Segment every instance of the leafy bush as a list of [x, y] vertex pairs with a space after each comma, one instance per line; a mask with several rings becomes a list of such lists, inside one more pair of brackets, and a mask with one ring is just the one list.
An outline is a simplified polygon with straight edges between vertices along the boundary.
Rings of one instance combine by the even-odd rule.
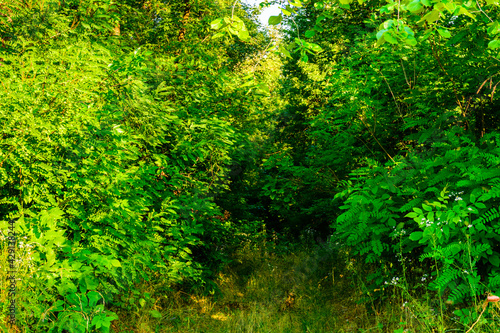
[[22, 287], [40, 296], [32, 300], [20, 289], [18, 296], [18, 324], [35, 330], [108, 331], [115, 314], [108, 310], [111, 305], [128, 308], [140, 298], [120, 298], [142, 281], [160, 277], [167, 286], [188, 281], [200, 287], [211, 273], [209, 269], [225, 258], [216, 250], [231, 240], [240, 229], [228, 219], [216, 218], [224, 214], [213, 198], [227, 190], [227, 175], [234, 156], [244, 159], [238, 150], [249, 143], [248, 137], [254, 128], [237, 131], [246, 118], [238, 113], [241, 107], [256, 97], [240, 87], [241, 79], [221, 65], [226, 57], [217, 57], [219, 51], [224, 54], [222, 44], [198, 45], [185, 44], [183, 49], [196, 51], [180, 60], [167, 52], [153, 53], [154, 45], [139, 46], [137, 41], [109, 35], [120, 15], [125, 22], [131, 10], [142, 15], [148, 9], [131, 5], [113, 8], [108, 3], [81, 2], [74, 6], [49, 1], [35, 6], [14, 2], [5, 7], [8, 15], [0, 27], [3, 54], [0, 65], [0, 76], [3, 88], [0, 93], [0, 222], [0, 228], [6, 231], [8, 219], [17, 218], [18, 238], [33, 246], [32, 275], [18, 277], [26, 280]]
[[[368, 277], [373, 282], [368, 289], [382, 291], [391, 277], [400, 277], [406, 265], [409, 280], [416, 284], [432, 274], [432, 280], [429, 287], [447, 295], [454, 303], [477, 297], [487, 291], [496, 292], [499, 288], [497, 276], [500, 264], [498, 242], [500, 236], [497, 232], [500, 151], [500, 137], [496, 135], [486, 135], [476, 143], [458, 129], [444, 132], [442, 140], [429, 145], [427, 149], [409, 155], [385, 166], [374, 165], [354, 173], [349, 183], [349, 188], [335, 197], [346, 198], [342, 207], [345, 211], [336, 221], [333, 226], [344, 245], [351, 248], [353, 254], [362, 256], [365, 262], [374, 265]], [[433, 263], [423, 262], [431, 258]]]

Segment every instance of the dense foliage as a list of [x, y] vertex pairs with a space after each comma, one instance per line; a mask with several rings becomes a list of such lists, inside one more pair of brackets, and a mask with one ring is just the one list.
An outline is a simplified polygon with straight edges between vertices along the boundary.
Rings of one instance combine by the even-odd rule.
[[[0, 213], [4, 231], [10, 219], [17, 219], [17, 238], [32, 247], [32, 270], [18, 287], [18, 325], [46, 331], [66, 329], [75, 332], [97, 329], [108, 331], [114, 314], [107, 310], [110, 303], [126, 307], [136, 304], [140, 299], [126, 296], [140, 281], [161, 277], [167, 287], [180, 282], [201, 285], [223, 258], [219, 247], [231, 245], [235, 230], [246, 231], [246, 224], [237, 228], [214, 200], [228, 189], [228, 177], [233, 167], [252, 160], [252, 137], [262, 126], [252, 120], [265, 106], [256, 88], [250, 94], [235, 66], [254, 54], [265, 39], [262, 35], [251, 45], [213, 41], [207, 24], [217, 7], [209, 3], [180, 3], [172, 7], [159, 2], [127, 2], [120, 4], [90, 1], [70, 3], [48, 2], [19, 2], [3, 3], [1, 78], [3, 90], [1, 94]], [[256, 26], [245, 11], [239, 10], [255, 33]], [[80, 311], [70, 309], [82, 303]], [[34, 300], [29, 293], [39, 295]]]
[[[116, 316], [109, 307], [133, 308], [146, 300], [132, 291], [143, 281], [160, 281], [164, 288], [212, 287], [211, 281], [230, 251], [263, 227], [296, 242], [307, 237], [329, 242], [365, 264], [366, 297], [383, 301], [399, 278], [421, 291], [426, 289], [455, 306], [456, 313], [467, 326], [475, 319], [468, 307], [485, 294], [500, 292], [499, 204], [500, 190], [500, 122], [497, 112], [498, 27], [496, 2], [384, 1], [292, 2], [269, 22], [282, 25], [282, 30], [260, 30], [255, 18], [256, 10], [237, 2], [183, 1], [168, 3], [160, 1], [16, 1], [0, 1], [0, 225], [5, 236], [9, 220], [16, 220], [18, 246], [32, 249], [22, 260], [30, 266], [17, 288], [18, 325], [36, 331], [107, 332]], [[1, 298], [4, 311], [10, 304]]]
[[[297, 14], [290, 16], [286, 41], [297, 44], [296, 31], [303, 31], [310, 42], [318, 44], [324, 52], [309, 57], [309, 63], [297, 64], [300, 53], [288, 59], [284, 66], [283, 94], [287, 104], [280, 113], [279, 132], [275, 135], [273, 155], [263, 164], [270, 174], [264, 189], [272, 200], [271, 208], [287, 223], [288, 230], [323, 232], [328, 224], [334, 229], [330, 240], [365, 262], [366, 295], [372, 299], [384, 299], [396, 280], [404, 280], [422, 291], [427, 287], [452, 304], [477, 300], [481, 295], [498, 292], [499, 254], [498, 212], [499, 146], [496, 88], [497, 61], [495, 48], [485, 40], [485, 25], [497, 16], [496, 6], [488, 6], [488, 12], [471, 20], [439, 7], [441, 3], [433, 4], [440, 22], [427, 20], [433, 11], [422, 10], [416, 13], [412, 8], [415, 3], [402, 2], [398, 20], [415, 30], [427, 28], [427, 33], [403, 35], [404, 25], [387, 27], [388, 6], [396, 14], [395, 2], [378, 10], [378, 2], [309, 3], [295, 9]], [[472, 323], [470, 311], [456, 311], [464, 322]]]

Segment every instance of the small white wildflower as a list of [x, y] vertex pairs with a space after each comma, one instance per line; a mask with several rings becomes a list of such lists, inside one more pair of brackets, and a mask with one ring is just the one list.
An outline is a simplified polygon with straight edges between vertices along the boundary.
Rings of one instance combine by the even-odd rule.
[[390, 283], [392, 285], [397, 285], [399, 280], [399, 277], [393, 277]]

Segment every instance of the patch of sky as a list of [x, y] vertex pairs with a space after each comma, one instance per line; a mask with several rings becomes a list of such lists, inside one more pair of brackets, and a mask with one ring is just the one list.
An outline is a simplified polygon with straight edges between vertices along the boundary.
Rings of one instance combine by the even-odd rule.
[[[268, 27], [268, 21], [270, 16], [276, 16], [280, 14], [281, 12], [279, 5], [275, 4], [262, 9], [260, 16], [259, 14], [259, 19], [261, 23], [264, 27]], [[260, 3], [265, 1], [257, 0], [242, 0], [249, 5], [258, 7]]]

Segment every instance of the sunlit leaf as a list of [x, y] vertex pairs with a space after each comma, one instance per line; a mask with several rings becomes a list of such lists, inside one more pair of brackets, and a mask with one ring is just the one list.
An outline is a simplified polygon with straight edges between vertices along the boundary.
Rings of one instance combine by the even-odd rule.
[[496, 48], [500, 47], [500, 40], [495, 40], [497, 39], [490, 41], [488, 44], [488, 48], [492, 49], [496, 49]]
[[444, 38], [450, 38], [451, 36], [451, 34], [447, 29], [439, 28], [437, 30], [440, 35]]
[[422, 17], [421, 21], [425, 20], [426, 21], [429, 23], [433, 23], [440, 19], [440, 11], [435, 9], [434, 9]]
[[215, 39], [223, 37], [225, 34], [226, 33], [222, 31], [220, 32], [219, 32], [212, 36], [212, 39]]
[[211, 22], [211, 28], [215, 30], [217, 30], [224, 26], [225, 24], [224, 20], [223, 18], [219, 18]]
[[420, 0], [415, 0], [410, 3], [409, 3], [407, 7], [411, 12], [415, 12], [423, 8], [423, 7]]
[[238, 32], [238, 36], [241, 40], [245, 41], [249, 41], [250, 40], [250, 36], [247, 30], [241, 30], [239, 31]]
[[322, 2], [315, 2], [314, 5], [315, 8], [318, 9], [323, 9], [324, 7], [324, 3]]
[[281, 14], [277, 16], [270, 16], [268, 22], [269, 25], [277, 25], [281, 23], [282, 19], [282, 14]]

